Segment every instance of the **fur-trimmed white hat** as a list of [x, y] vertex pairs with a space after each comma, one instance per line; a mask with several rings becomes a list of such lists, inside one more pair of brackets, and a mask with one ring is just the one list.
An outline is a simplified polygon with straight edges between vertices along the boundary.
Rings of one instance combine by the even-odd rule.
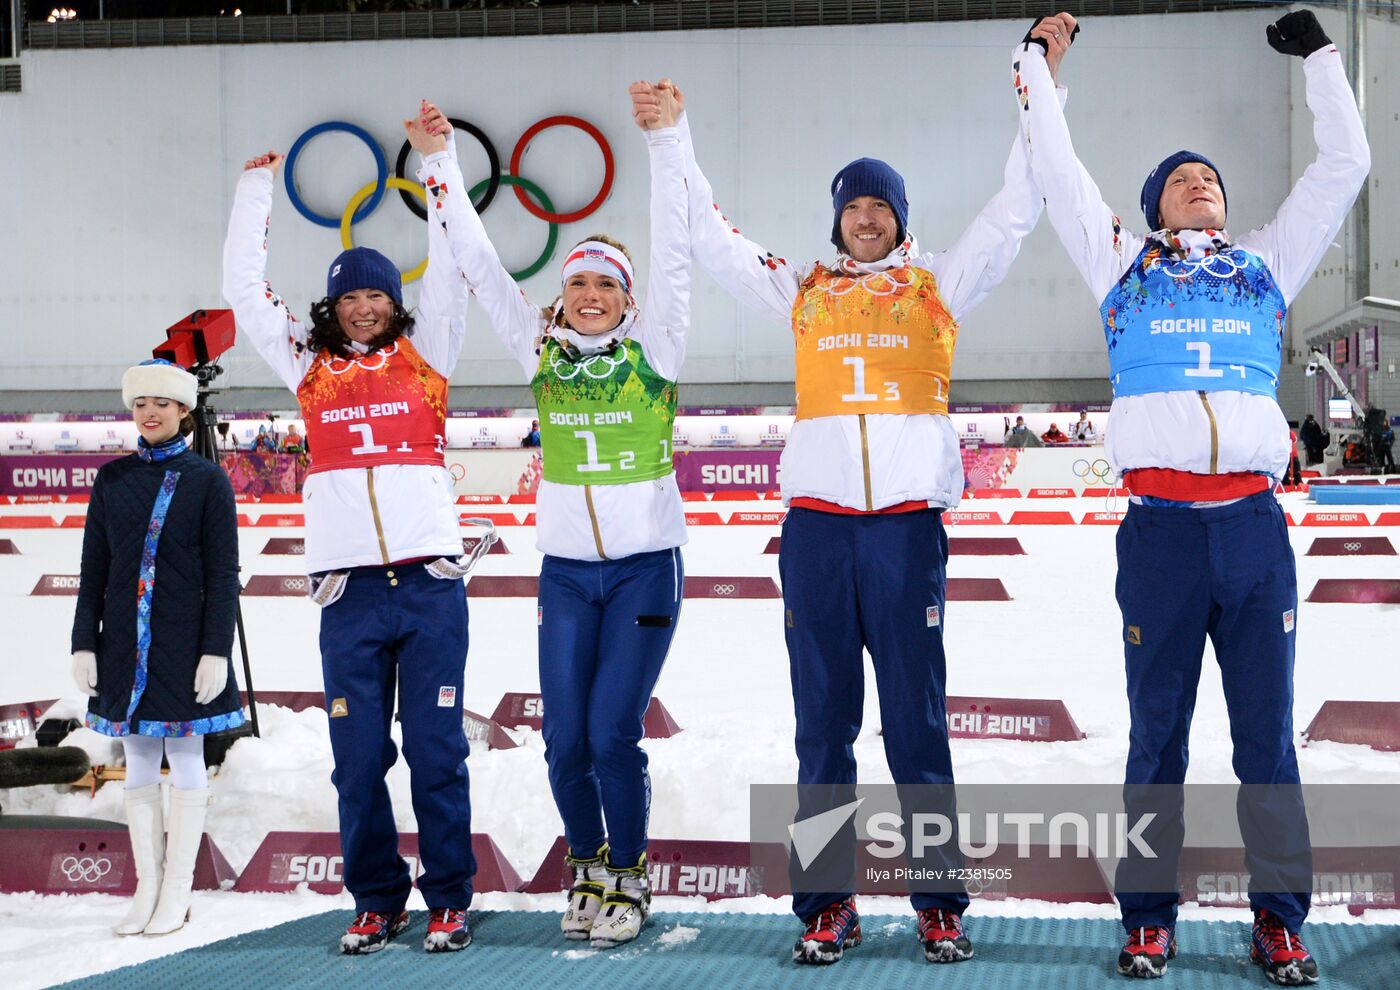
[[163, 359], [151, 359], [128, 369], [122, 377], [122, 397], [126, 408], [133, 409], [136, 398], [146, 396], [172, 399], [192, 409], [196, 406], [198, 382], [194, 375]]

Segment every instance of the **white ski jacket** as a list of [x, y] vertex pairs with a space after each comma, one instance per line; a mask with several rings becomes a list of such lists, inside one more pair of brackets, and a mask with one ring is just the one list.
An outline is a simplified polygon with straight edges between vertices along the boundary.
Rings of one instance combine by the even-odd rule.
[[[545, 554], [585, 561], [612, 559], [681, 546], [687, 542], [684, 509], [674, 472], [653, 480], [607, 485], [573, 485], [541, 480], [537, 496], [537, 547]], [[638, 300], [638, 315], [611, 334], [587, 339], [598, 346], [623, 335], [639, 343], [652, 370], [674, 382], [684, 361], [690, 309], [689, 288], [690, 253], [687, 226], [684, 164], [675, 127], [645, 132], [651, 163], [651, 239], [646, 300]], [[501, 340], [521, 366], [529, 382], [539, 367], [541, 339], [549, 324], [540, 307], [529, 302], [501, 262], [481, 222], [465, 196], [457, 196], [463, 210], [449, 233], [455, 262]]]
[[[932, 508], [952, 508], [960, 502], [964, 485], [960, 445], [949, 416], [934, 414], [829, 415], [794, 422], [781, 458], [781, 489], [785, 505], [796, 497], [813, 498], [861, 511], [875, 511], [908, 501], [927, 501]], [[947, 251], [914, 255], [910, 263], [933, 274], [950, 314], [959, 321], [1002, 281], [1019, 251], [1021, 241], [1036, 226], [1043, 202], [1033, 183], [1020, 139], [1013, 144], [1004, 172], [1004, 185]], [[733, 296], [790, 327], [794, 300], [813, 264], [797, 268], [784, 262], [771, 267], [763, 260], [773, 255], [741, 234], [725, 219], [697, 162], [684, 115], [679, 127], [686, 154], [692, 248], [696, 261]]]
[[[304, 566], [309, 574], [429, 556], [460, 557], [462, 545], [452, 483], [446, 468], [427, 465], [382, 465], [377, 467], [336, 469], [309, 475], [303, 491], [306, 518]], [[271, 169], [261, 168], [244, 172], [238, 183], [223, 253], [223, 295], [233, 308], [239, 333], [255, 347], [287, 387], [295, 393], [317, 356], [306, 347], [308, 328], [292, 315], [284, 301], [266, 282], [267, 244], [275, 176]], [[446, 241], [443, 222], [428, 223], [428, 268], [424, 274], [411, 342], [426, 361], [446, 378], [452, 374], [464, 339], [467, 296]], [[419, 174], [420, 180], [432, 170], [458, 190], [463, 187], [454, 149], [427, 157]], [[459, 209], [461, 196], [444, 205], [439, 214]], [[461, 225], [443, 217], [448, 228]]]
[[[1118, 474], [1138, 468], [1166, 468], [1198, 474], [1263, 473], [1280, 480], [1289, 465], [1292, 447], [1287, 422], [1275, 398], [1237, 391], [1171, 391], [1116, 398], [1111, 407], [1105, 445], [1107, 459]], [[1337, 234], [1370, 169], [1370, 154], [1365, 132], [1337, 50], [1331, 47], [1313, 53], [1304, 62], [1307, 102], [1313, 113], [1318, 158], [1309, 165], [1269, 224], [1244, 234], [1233, 243], [1263, 259], [1288, 304], [1299, 294]], [[1125, 229], [1074, 152], [1061, 101], [1037, 98], [1054, 87], [1041, 46], [1034, 44], [1017, 45], [1012, 58], [1028, 96], [1027, 109], [1020, 113], [1021, 130], [1037, 185], [1044, 192], [1050, 222], [1097, 300], [1101, 304], [1141, 253], [1146, 239]]]

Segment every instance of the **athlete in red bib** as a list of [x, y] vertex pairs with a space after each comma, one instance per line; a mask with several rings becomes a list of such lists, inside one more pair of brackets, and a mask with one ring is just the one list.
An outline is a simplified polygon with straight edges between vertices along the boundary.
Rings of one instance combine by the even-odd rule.
[[397, 683], [405, 755], [409, 761], [422, 871], [417, 883], [431, 912], [424, 948], [431, 952], [463, 949], [471, 939], [467, 918], [474, 868], [461, 704], [468, 636], [458, 520], [443, 454], [448, 380], [462, 345], [466, 297], [444, 233], [457, 203], [445, 194], [463, 183], [449, 135], [429, 135], [422, 122], [433, 109], [425, 102], [419, 119], [404, 123], [411, 142], [424, 159], [419, 173], [436, 208], [428, 226], [429, 260], [415, 316], [404, 309], [400, 274], [382, 254], [352, 247], [329, 266], [326, 297], [312, 306], [310, 327], [296, 320], [264, 279], [268, 224], [274, 181], [283, 156], [271, 152], [248, 161], [237, 189], [224, 255], [224, 294], [233, 306], [240, 330], [298, 398], [312, 451], [306, 484], [306, 562], [316, 602], [323, 606], [320, 637], [347, 889], [355, 896], [357, 915], [340, 941], [343, 953], [376, 951], [409, 924], [404, 905], [414, 883], [399, 850], [395, 819], [384, 778], [398, 756], [390, 734]]

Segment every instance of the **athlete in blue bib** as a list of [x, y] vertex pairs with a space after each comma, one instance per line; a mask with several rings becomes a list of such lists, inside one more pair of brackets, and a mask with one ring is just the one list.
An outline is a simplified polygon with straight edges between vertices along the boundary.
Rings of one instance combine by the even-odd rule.
[[1180, 258], [1169, 247], [1149, 238], [1135, 261], [1100, 305], [1110, 362], [1110, 377], [1115, 397], [1174, 391], [1239, 391], [1273, 398], [1276, 394], [1286, 303], [1268, 267], [1258, 255], [1235, 245], [1198, 259]]
[[1130, 819], [1148, 810], [1159, 816], [1141, 833], [1159, 859], [1124, 859], [1115, 883], [1127, 939], [1118, 959], [1118, 972], [1135, 977], [1161, 977], [1176, 949], [1177, 864], [1184, 831], [1180, 790], [1187, 768], [1187, 744], [1206, 638], [1214, 645], [1229, 713], [1235, 773], [1243, 785], [1238, 809], [1255, 916], [1250, 956], [1276, 984], [1316, 983], [1318, 966], [1297, 936], [1311, 903], [1311, 851], [1293, 743], [1293, 677], [1297, 599], [1295, 567], [1284, 516], [1271, 490], [1289, 466], [1290, 432], [1276, 398], [1286, 312], [1336, 235], [1370, 168], [1366, 135], [1338, 53], [1311, 12], [1298, 10], [1267, 28], [1268, 41], [1277, 51], [1302, 57], [1319, 158], [1307, 168], [1271, 223], [1233, 240], [1225, 229], [1227, 199], [1221, 173], [1206, 156], [1187, 150], [1170, 155], [1148, 175], [1140, 202], [1151, 233], [1141, 237], [1126, 230], [1076, 156], [1046, 59], [1060, 60], [1078, 28], [1068, 13], [1043, 19], [1012, 57], [1024, 138], [1052, 225], [1100, 304], [1114, 393], [1104, 452], [1132, 494], [1119, 534], [1117, 594], [1122, 613], [1131, 726], [1124, 795]]

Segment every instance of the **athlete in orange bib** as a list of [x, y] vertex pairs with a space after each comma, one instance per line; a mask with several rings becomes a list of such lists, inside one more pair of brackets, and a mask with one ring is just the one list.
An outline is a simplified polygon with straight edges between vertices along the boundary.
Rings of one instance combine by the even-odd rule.
[[[696, 162], [685, 115], [678, 126], [686, 153], [692, 254], [729, 293], [792, 327], [796, 354], [796, 419], [781, 458], [782, 495], [787, 507], [779, 559], [796, 720], [800, 820], [845, 804], [857, 778], [852, 746], [861, 726], [864, 694], [863, 651], [868, 649], [874, 663], [886, 753], [896, 785], [925, 785], [940, 809], [951, 810], [952, 773], [945, 716], [944, 598], [947, 543], [940, 514], [959, 503], [964, 483], [958, 438], [948, 416], [949, 376], [960, 319], [1001, 281], [1043, 209], [1022, 147], [1014, 141], [1002, 188], [946, 252], [922, 254], [907, 227], [908, 209], [903, 177], [884, 162], [862, 157], [841, 169], [832, 181], [834, 261], [798, 269], [741, 235], [720, 213], [709, 184]], [[854, 849], [837, 844], [810, 869], [794, 870], [794, 910], [806, 926], [791, 955], [799, 963], [834, 963], [861, 938], [853, 897]], [[974, 953], [960, 918], [969, 901], [960, 881], [920, 888], [912, 897], [923, 954], [931, 963], [965, 960]], [[961, 863], [954, 841], [921, 859], [927, 875]]]

